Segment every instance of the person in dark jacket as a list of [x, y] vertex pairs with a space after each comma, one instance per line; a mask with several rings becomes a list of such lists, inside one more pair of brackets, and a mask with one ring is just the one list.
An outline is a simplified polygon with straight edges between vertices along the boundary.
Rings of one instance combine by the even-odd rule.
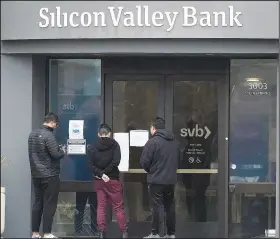
[[52, 113], [49, 113], [45, 116], [43, 125], [41, 128], [33, 130], [30, 134], [28, 140], [28, 146], [30, 166], [35, 198], [32, 210], [32, 238], [40, 238], [39, 230], [42, 216], [43, 214], [43, 228], [44, 238], [56, 238], [51, 232], [52, 229], [53, 217], [56, 211], [59, 192], [60, 182], [59, 173], [60, 175], [60, 160], [65, 156], [64, 151], [60, 150], [55, 137], [52, 131], [58, 126], [58, 116]]
[[151, 234], [143, 238], [159, 238], [160, 222], [159, 213], [162, 206], [164, 207], [166, 214], [166, 219], [167, 233], [166, 238], [175, 238], [175, 204], [174, 195], [175, 185], [177, 181], [177, 171], [180, 155], [179, 143], [174, 138], [174, 134], [165, 130], [165, 121], [161, 118], [158, 117], [152, 121], [150, 129], [151, 137], [146, 144], [143, 149], [140, 161], [143, 168], [147, 173], [147, 180], [149, 189], [150, 199], [152, 210], [152, 230]]
[[89, 165], [95, 178], [94, 184], [97, 195], [97, 222], [99, 230], [99, 238], [106, 238], [105, 232], [106, 230], [106, 207], [109, 201], [110, 202], [115, 212], [117, 221], [122, 232], [122, 237], [127, 239], [127, 225], [125, 212], [124, 207], [123, 193], [122, 186], [119, 180], [119, 175], [120, 173], [118, 167], [120, 163], [121, 158], [121, 154], [120, 147], [117, 141], [111, 138], [112, 129], [106, 124], [102, 124], [99, 128], [98, 133], [99, 139], [89, 150]]

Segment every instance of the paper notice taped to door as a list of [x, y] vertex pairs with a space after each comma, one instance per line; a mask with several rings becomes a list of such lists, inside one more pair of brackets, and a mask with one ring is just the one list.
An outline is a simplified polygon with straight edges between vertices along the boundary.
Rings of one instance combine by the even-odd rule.
[[83, 135], [84, 125], [84, 120], [69, 120], [69, 139], [84, 139], [84, 133]]
[[143, 147], [149, 139], [149, 134], [148, 130], [131, 130], [130, 133], [130, 146], [139, 147]]
[[121, 159], [120, 163], [118, 167], [121, 172], [128, 172], [129, 168], [129, 133], [114, 133], [114, 139], [119, 143], [121, 152]]
[[67, 142], [67, 154], [70, 155], [85, 155], [86, 153], [86, 140], [84, 139], [68, 139]]

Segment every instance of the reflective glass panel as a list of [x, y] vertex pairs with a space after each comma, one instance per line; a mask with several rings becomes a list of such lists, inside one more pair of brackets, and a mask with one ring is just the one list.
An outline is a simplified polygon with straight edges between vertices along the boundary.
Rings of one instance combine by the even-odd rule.
[[[61, 146], [66, 147], [69, 136], [69, 120], [84, 120], [84, 137], [88, 146], [96, 140], [98, 127], [100, 123], [101, 105], [101, 60], [85, 59], [59, 59], [59, 60], [50, 60], [50, 110], [58, 114], [60, 122], [56, 131], [56, 135], [59, 143]], [[92, 181], [92, 175], [88, 168], [86, 155], [68, 155], [61, 160], [61, 180], [68, 181], [78, 180], [79, 181]]]

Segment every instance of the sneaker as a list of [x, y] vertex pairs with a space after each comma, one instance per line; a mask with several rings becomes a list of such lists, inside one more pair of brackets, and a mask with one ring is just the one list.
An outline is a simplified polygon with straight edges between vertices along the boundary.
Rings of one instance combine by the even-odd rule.
[[106, 237], [106, 233], [104, 232], [100, 232], [98, 236], [98, 238], [103, 239], [107, 238]]
[[151, 234], [145, 237], [142, 238], [160, 238], [160, 235], [158, 234], [152, 234], [151, 232]]
[[32, 238], [40, 238], [42, 237], [38, 234], [34, 234], [36, 235], [32, 235]]
[[165, 235], [164, 238], [175, 238], [175, 235]]
[[122, 238], [128, 238], [128, 233], [127, 232], [123, 232], [122, 234]]
[[54, 235], [50, 233], [46, 234], [44, 234], [43, 238], [59, 238]]

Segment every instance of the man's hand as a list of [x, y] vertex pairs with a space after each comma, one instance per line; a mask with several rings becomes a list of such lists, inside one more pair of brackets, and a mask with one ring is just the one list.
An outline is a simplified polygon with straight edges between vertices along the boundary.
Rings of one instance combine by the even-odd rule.
[[102, 180], [105, 182], [107, 182], [111, 179], [105, 174], [102, 175]]
[[66, 153], [67, 155], [67, 145], [61, 144], [59, 145], [59, 149], [63, 151], [65, 155]]

